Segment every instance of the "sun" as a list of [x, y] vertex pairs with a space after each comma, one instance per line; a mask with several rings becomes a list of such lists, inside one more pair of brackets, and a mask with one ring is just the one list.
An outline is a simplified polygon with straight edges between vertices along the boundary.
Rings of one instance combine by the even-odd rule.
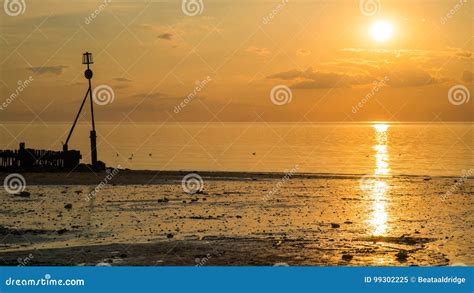
[[374, 23], [373, 23], [371, 27], [371, 35], [374, 40], [378, 42], [383, 42], [388, 40], [392, 38], [393, 32], [393, 26], [390, 22], [384, 21], [378, 21]]

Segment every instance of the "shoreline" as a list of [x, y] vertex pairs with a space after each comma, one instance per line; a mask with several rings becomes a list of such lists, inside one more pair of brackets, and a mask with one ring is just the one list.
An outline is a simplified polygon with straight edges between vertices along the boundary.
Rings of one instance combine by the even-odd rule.
[[70, 172], [58, 170], [59, 171], [21, 171], [23, 170], [0, 171], [0, 180], [12, 173], [18, 173], [25, 177], [28, 185], [92, 185], [101, 183], [106, 176], [110, 175], [112, 169], [115, 173], [110, 180], [110, 184], [117, 185], [153, 185], [173, 181], [180, 181], [186, 175], [192, 173], [196, 173], [206, 181], [245, 181], [268, 180], [280, 180], [286, 177], [293, 179], [308, 180], [315, 179], [352, 179], [359, 180], [363, 178], [396, 179], [418, 179], [427, 181], [433, 179], [451, 179], [464, 178], [465, 180], [474, 178], [474, 176], [450, 175], [438, 175], [434, 176], [426, 175], [407, 175], [403, 174], [391, 175], [358, 174], [313, 173], [268, 172], [221, 171], [201, 171], [191, 170], [187, 171], [183, 170], [176, 171], [144, 170], [137, 170], [113, 168], [108, 167], [109, 172], [103, 171], [94, 172], [90, 171], [78, 171]]

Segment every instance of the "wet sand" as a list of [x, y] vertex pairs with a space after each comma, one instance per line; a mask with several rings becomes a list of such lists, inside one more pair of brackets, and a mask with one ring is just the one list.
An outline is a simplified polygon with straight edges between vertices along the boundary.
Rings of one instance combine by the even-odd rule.
[[[203, 193], [187, 194], [182, 190], [181, 179], [190, 172], [162, 172], [122, 170], [97, 192], [96, 186], [106, 178], [107, 173], [23, 173], [30, 196], [19, 197], [0, 191], [1, 210], [0, 217], [0, 264], [5, 265], [272, 265], [421, 265], [474, 265], [473, 221], [474, 207], [472, 177], [460, 183], [460, 178], [404, 176], [376, 178], [353, 175], [297, 174], [284, 181], [285, 174], [271, 173], [250, 174], [246, 173], [198, 172], [204, 179]], [[1, 181], [8, 173], [0, 173]], [[90, 193], [96, 189], [95, 197]]]

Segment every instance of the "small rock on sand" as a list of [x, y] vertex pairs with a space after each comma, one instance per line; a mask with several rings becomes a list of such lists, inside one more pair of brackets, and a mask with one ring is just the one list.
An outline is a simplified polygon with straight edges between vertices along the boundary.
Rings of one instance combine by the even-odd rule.
[[341, 260], [347, 261], [351, 261], [353, 258], [353, 256], [349, 254], [343, 254], [341, 258], [343, 259]]
[[65, 229], [61, 229], [57, 231], [57, 234], [61, 235], [67, 232], [69, 230]]
[[331, 228], [340, 228], [340, 225], [336, 223], [331, 223]]
[[26, 191], [24, 191], [14, 194], [15, 196], [20, 197], [30, 197], [31, 194], [30, 193]]
[[72, 209], [72, 204], [69, 203], [65, 205], [64, 208], [68, 210]]
[[167, 236], [168, 239], [170, 239], [174, 237], [175, 236], [171, 233], [168, 233]]
[[396, 256], [398, 261], [403, 262], [407, 260], [408, 256], [408, 252], [404, 250], [402, 250], [398, 252], [395, 256]]

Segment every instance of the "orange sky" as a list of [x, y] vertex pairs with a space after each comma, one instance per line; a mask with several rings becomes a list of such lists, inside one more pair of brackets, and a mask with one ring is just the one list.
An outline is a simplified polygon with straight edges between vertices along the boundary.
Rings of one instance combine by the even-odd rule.
[[[395, 1], [377, 0], [355, 1], [221, 1], [195, 0], [183, 5], [182, 1], [92, 1], [30, 1], [17, 15], [8, 15], [5, 5], [1, 15], [0, 121], [72, 121], [86, 90], [81, 54], [87, 50], [93, 52], [95, 60], [93, 86], [106, 85], [112, 89], [114, 100], [95, 107], [97, 120], [118, 121], [269, 121], [424, 121], [472, 121], [473, 101], [467, 101], [473, 91], [473, 1]], [[371, 26], [378, 21], [389, 23], [394, 34], [383, 42], [377, 42], [371, 34]], [[283, 100], [271, 99], [272, 88], [286, 86]], [[449, 94], [454, 86], [459, 95], [454, 103]], [[17, 87], [27, 79], [31, 80], [20, 93]], [[193, 3], [199, 9], [195, 12], [191, 10]]]

